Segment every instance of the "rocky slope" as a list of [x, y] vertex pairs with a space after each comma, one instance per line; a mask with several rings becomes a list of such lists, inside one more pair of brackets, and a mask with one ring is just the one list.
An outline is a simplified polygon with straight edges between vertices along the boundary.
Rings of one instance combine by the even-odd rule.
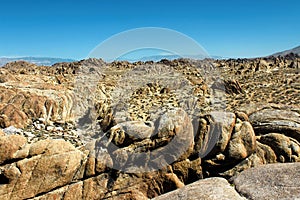
[[[294, 55], [281, 57], [229, 60], [208, 60], [198, 61], [181, 59], [172, 61], [164, 60], [157, 62], [120, 62], [106, 63], [101, 60], [92, 59], [71, 63], [61, 63], [48, 67], [38, 66], [24, 62], [9, 63], [0, 69], [0, 153], [0, 199], [146, 199], [156, 197], [204, 178], [221, 177], [226, 179], [212, 178], [186, 187], [194, 191], [193, 187], [212, 184], [218, 187], [232, 198], [241, 199], [245, 192], [237, 186], [235, 191], [225, 180], [231, 181], [240, 173], [247, 169], [270, 163], [300, 162], [300, 89], [299, 80], [300, 58]], [[211, 199], [200, 192], [199, 198]], [[215, 197], [221, 197], [225, 193], [218, 193]], [[286, 198], [294, 198], [287, 194]]]

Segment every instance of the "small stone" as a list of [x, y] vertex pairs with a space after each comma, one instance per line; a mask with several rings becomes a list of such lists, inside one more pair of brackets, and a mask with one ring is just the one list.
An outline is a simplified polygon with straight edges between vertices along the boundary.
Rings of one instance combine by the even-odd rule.
[[11, 135], [18, 134], [22, 133], [22, 130], [14, 127], [15, 126], [10, 126], [10, 127], [3, 129], [3, 132], [8, 135]]
[[31, 137], [32, 138], [36, 136], [30, 132], [24, 132], [24, 135], [27, 137]]
[[0, 137], [3, 136], [5, 136], [5, 134], [3, 130], [1, 128], [0, 131]]
[[243, 121], [249, 121], [249, 117], [247, 116], [248, 115], [243, 112], [236, 111], [238, 112], [234, 113], [236, 114], [237, 118], [241, 119]]
[[45, 125], [44, 124], [34, 123], [34, 125], [35, 129], [40, 130], [41, 130], [45, 129]]
[[225, 155], [220, 153], [221, 154], [216, 155], [217, 160], [222, 161], [226, 160], [225, 159]]
[[46, 129], [48, 131], [54, 131], [55, 127], [51, 126], [47, 126]]
[[56, 126], [55, 131], [62, 131], [65, 130], [61, 127], [57, 127]]
[[45, 123], [47, 121], [43, 118], [39, 118], [38, 121], [42, 123]]

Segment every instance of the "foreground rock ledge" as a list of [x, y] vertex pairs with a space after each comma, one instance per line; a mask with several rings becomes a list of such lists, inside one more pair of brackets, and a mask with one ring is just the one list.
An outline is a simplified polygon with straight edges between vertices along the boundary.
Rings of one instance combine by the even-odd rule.
[[[275, 162], [288, 162], [299, 161], [300, 155], [300, 145], [297, 139], [287, 136], [291, 130], [299, 131], [298, 121], [294, 120], [297, 126], [286, 126], [284, 132], [279, 129], [272, 129], [276, 132], [254, 132], [246, 114], [239, 112], [235, 113], [225, 112], [213, 112], [208, 116], [199, 119], [199, 130], [196, 136], [192, 137], [191, 122], [186, 113], [179, 109], [175, 109], [162, 116], [159, 121], [159, 129], [156, 140], [158, 145], [162, 141], [168, 141], [176, 134], [176, 147], [179, 148], [183, 141], [189, 142], [184, 146], [188, 147], [184, 154], [172, 164], [159, 167], [159, 171], [140, 173], [129, 165], [137, 158], [128, 156], [123, 160], [101, 153], [97, 147], [102, 144], [100, 139], [88, 145], [76, 148], [70, 143], [62, 139], [56, 140], [50, 139], [42, 140], [29, 144], [24, 136], [2, 133], [0, 139], [0, 199], [28, 199], [32, 198], [39, 199], [144, 199], [153, 198], [179, 188], [185, 187], [178, 194], [174, 192], [175, 197], [186, 199], [180, 195], [186, 194], [188, 198], [201, 199], [241, 199], [238, 193], [251, 199], [263, 199], [266, 190], [270, 192], [264, 199], [273, 199], [280, 194], [282, 198], [293, 198], [298, 195], [299, 186], [294, 184], [299, 182], [299, 177], [298, 165], [268, 165], [264, 168], [253, 169], [262, 171], [253, 171], [237, 174], [252, 167]], [[146, 151], [148, 147], [156, 148], [160, 155], [166, 155], [160, 151], [159, 145], [151, 146], [151, 137], [138, 140], [133, 137], [120, 139], [119, 134], [112, 134], [111, 141], [104, 140], [104, 144], [110, 143], [121, 144], [126, 143], [130, 145], [117, 149], [127, 153]], [[202, 159], [196, 156], [201, 151], [209, 146], [212, 136], [216, 130], [222, 130], [216, 144], [208, 156]], [[267, 111], [277, 117], [282, 115], [282, 109], [274, 109], [270, 111], [266, 109], [261, 109], [250, 114], [250, 120], [255, 126], [260, 119], [258, 116]], [[228, 179], [235, 176], [234, 181], [237, 191], [225, 179], [209, 179], [197, 181], [205, 176], [210, 177], [222, 176]], [[110, 133], [120, 128], [127, 130], [135, 122], [125, 122], [111, 128]], [[125, 161], [120, 169], [133, 169], [132, 173], [121, 173], [116, 166], [122, 164], [121, 161]], [[288, 111], [295, 116], [299, 116], [298, 111]], [[137, 137], [141, 138], [140, 131], [135, 131]], [[142, 126], [133, 126], [131, 130], [140, 130], [135, 128]], [[149, 159], [144, 161], [154, 162], [158, 160]], [[282, 193], [276, 189], [276, 187], [281, 187]], [[286, 117], [285, 121], [294, 119]], [[199, 182], [188, 185], [195, 181]], [[261, 131], [265, 127], [261, 126]], [[161, 158], [157, 163], [161, 163]], [[147, 127], [151, 131], [151, 127]]]
[[259, 166], [242, 172], [231, 180], [234, 182], [230, 185], [224, 178], [211, 178], [198, 181], [182, 188], [160, 196], [153, 200], [165, 200], [172, 199], [177, 200], [181, 199], [198, 200], [232, 199], [230, 200], [239, 199], [264, 200], [277, 199], [300, 199], [300, 163], [289, 163], [281, 164], [277, 163], [275, 164], [271, 164]]
[[220, 178], [208, 178], [210, 179], [206, 179], [198, 181], [185, 187], [175, 191], [165, 194], [153, 199], [154, 200], [169, 200], [167, 199], [178, 200], [186, 199], [193, 200], [221, 200], [219, 199], [226, 200], [245, 200], [245, 198], [240, 196], [230, 184], [228, 183], [226, 179]]
[[235, 177], [233, 182], [238, 192], [249, 199], [258, 200], [281, 199], [300, 199], [300, 163], [288, 163], [284, 164], [271, 164], [258, 167], [247, 170], [241, 173], [236, 177]]

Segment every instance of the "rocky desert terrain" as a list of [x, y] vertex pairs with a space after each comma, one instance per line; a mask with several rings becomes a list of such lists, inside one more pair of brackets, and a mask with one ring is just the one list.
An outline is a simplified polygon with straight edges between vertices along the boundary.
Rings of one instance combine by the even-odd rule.
[[39, 66], [21, 61], [8, 63], [0, 69], [0, 199], [152, 199], [293, 199], [300, 198], [299, 189], [300, 133], [300, 57], [294, 53], [283, 56], [251, 59], [201, 60], [178, 59], [171, 61], [167, 60], [130, 63], [125, 61], [106, 63], [100, 59], [90, 59], [69, 63], [58, 63], [51, 66]]

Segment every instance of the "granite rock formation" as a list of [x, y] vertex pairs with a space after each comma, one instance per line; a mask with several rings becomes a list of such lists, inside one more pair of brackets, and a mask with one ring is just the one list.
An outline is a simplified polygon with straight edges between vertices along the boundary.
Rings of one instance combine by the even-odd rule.
[[[0, 71], [0, 199], [144, 199], [153, 198], [176, 189], [195, 194], [195, 199], [202, 197], [208, 199], [225, 198], [223, 191], [227, 194], [228, 198], [243, 199], [239, 194], [259, 199], [259, 194], [255, 194], [242, 184], [245, 175], [250, 168], [272, 163], [300, 162], [300, 109], [299, 80], [300, 58], [294, 55], [288, 55], [284, 57], [275, 57], [251, 59], [208, 60], [198, 61], [181, 59], [172, 61], [164, 60], [157, 62], [117, 62], [107, 63], [97, 59], [90, 59], [72, 63], [61, 63], [48, 67], [21, 62], [7, 63]], [[235, 182], [236, 190], [232, 188], [225, 179]], [[173, 194], [180, 199], [182, 191]], [[219, 192], [215, 196], [211, 196], [218, 188]], [[282, 179], [277, 179], [279, 186]], [[157, 198], [167, 198], [168, 195]], [[223, 178], [210, 178], [217, 176]]]

